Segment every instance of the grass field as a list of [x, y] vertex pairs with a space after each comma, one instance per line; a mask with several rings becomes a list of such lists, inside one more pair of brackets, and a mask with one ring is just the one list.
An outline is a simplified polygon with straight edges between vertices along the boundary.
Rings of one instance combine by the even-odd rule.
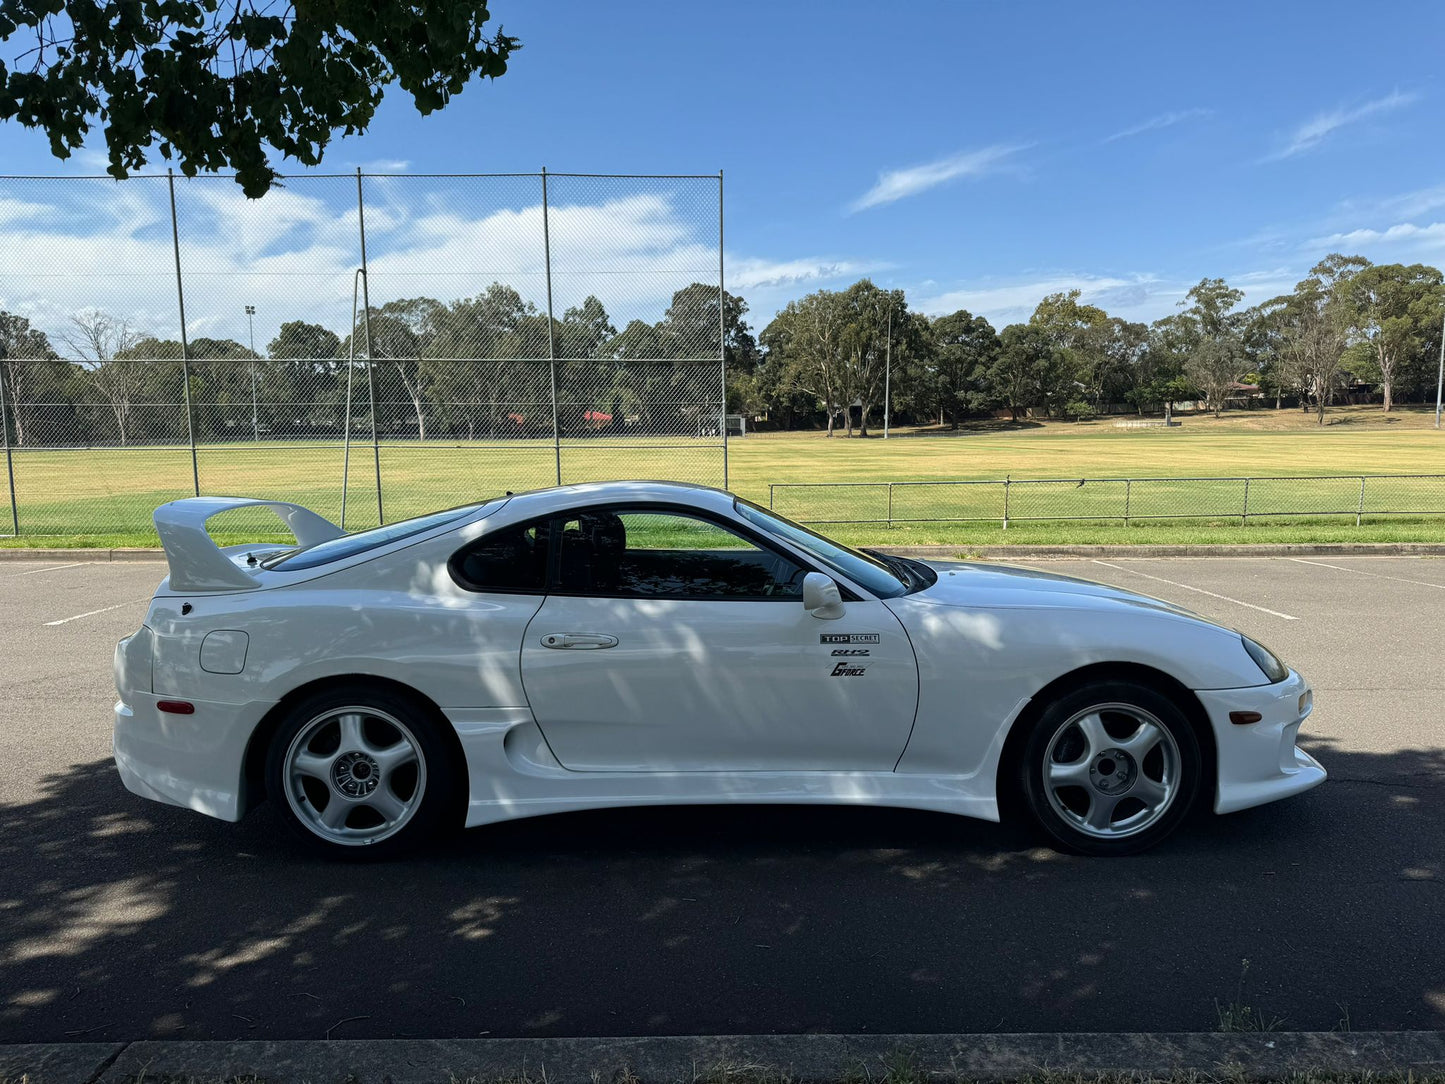
[[[1133, 483], [1126, 495], [1135, 518], [1185, 510], [1195, 517], [1187, 521], [1027, 523], [1029, 515], [1117, 515], [1126, 507], [1123, 483], [1077, 485], [1078, 479], [1409, 474], [1445, 474], [1445, 433], [1433, 429], [1431, 413], [1414, 409], [1383, 416], [1375, 407], [1340, 410], [1324, 428], [1297, 412], [1251, 411], [1214, 419], [1191, 417], [1178, 429], [1119, 429], [1110, 423], [980, 424], [953, 435], [896, 433], [892, 440], [828, 438], [818, 433], [760, 434], [729, 443], [729, 488], [766, 505], [771, 484], [831, 482], [930, 482], [993, 479], [1062, 479], [1053, 486], [1010, 486], [1010, 529], [1002, 530], [1002, 487], [896, 487], [894, 520], [987, 516], [992, 522], [830, 525], [827, 531], [849, 541], [875, 544], [1245, 541], [1445, 540], [1445, 516], [1380, 516], [1383, 511], [1445, 512], [1445, 483], [1366, 487], [1365, 522], [1357, 528], [1353, 514], [1240, 522], [1242, 483]], [[156, 505], [191, 493], [191, 462], [188, 448], [148, 448], [14, 452], [21, 534], [3, 545], [155, 545], [149, 516]], [[383, 444], [380, 452], [386, 519], [391, 520], [504, 492], [548, 485], [556, 475], [551, 443], [411, 443]], [[342, 448], [332, 444], [234, 444], [199, 448], [197, 461], [202, 493], [268, 496], [296, 501], [334, 519], [341, 514]], [[562, 465], [565, 479], [673, 477], [721, 485], [721, 457], [715, 448], [673, 439], [618, 448], [595, 441], [564, 442]], [[802, 519], [887, 519], [887, 487], [775, 491], [778, 510]], [[1252, 483], [1248, 507], [1252, 513], [1295, 511], [1353, 512], [1359, 505], [1359, 482]], [[358, 528], [377, 522], [372, 450], [364, 444], [351, 449], [347, 527]], [[266, 521], [240, 512], [232, 522], [215, 524], [225, 536], [253, 535]], [[0, 485], [0, 532], [8, 529], [9, 506]]]

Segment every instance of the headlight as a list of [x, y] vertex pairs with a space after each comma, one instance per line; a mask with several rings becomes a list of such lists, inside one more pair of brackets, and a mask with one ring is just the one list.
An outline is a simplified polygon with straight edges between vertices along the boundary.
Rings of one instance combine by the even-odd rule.
[[1271, 683], [1279, 682], [1288, 677], [1289, 670], [1282, 661], [1267, 648], [1248, 637], [1241, 635], [1241, 640], [1246, 651]]

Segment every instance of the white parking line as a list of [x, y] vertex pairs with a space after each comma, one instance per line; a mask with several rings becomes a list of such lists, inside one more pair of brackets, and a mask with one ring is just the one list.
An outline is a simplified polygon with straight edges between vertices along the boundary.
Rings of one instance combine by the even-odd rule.
[[150, 596], [128, 601], [99, 609], [44, 623], [45, 627], [61, 625], [87, 617], [109, 612], [123, 607], [132, 605], [149, 600]]
[[1445, 590], [1445, 585], [1401, 577], [1372, 572], [1360, 569], [1330, 564], [1324, 562], [1298, 558], [1289, 558], [1293, 562], [1328, 568], [1352, 574], [1380, 578], [1438, 589]]
[[13, 578], [77, 567], [91, 563], [82, 561], [52, 566], [48, 566], [19, 573], [10, 573], [4, 578]]
[[1201, 588], [1171, 580], [1158, 576], [1095, 559], [1093, 563], [1165, 583], [1237, 605], [1255, 610], [1286, 620], [1298, 620], [1298, 617], [1239, 600]]

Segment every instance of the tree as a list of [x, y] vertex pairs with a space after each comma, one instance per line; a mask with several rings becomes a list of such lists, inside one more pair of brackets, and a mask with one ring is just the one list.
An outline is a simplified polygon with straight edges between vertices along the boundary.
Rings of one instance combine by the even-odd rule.
[[[66, 367], [59, 361], [45, 334], [31, 326], [28, 318], [0, 310], [0, 379], [3, 383], [5, 406], [8, 410], [9, 433], [14, 444], [24, 447], [30, 440], [30, 411], [41, 390], [58, 384]], [[6, 417], [0, 413], [0, 427], [8, 423]]]
[[1033, 407], [1060, 409], [1073, 397], [1074, 386], [1072, 361], [1067, 350], [1057, 345], [1043, 328], [1031, 323], [1008, 325], [1000, 335], [1000, 349], [986, 373], [986, 381], [991, 395], [1009, 409], [1013, 421], [1018, 421]]
[[845, 322], [842, 334], [844, 357], [845, 420], [848, 434], [852, 434], [852, 418], [848, 403], [855, 399], [859, 405], [859, 437], [867, 438], [870, 415], [874, 407], [882, 398], [893, 346], [897, 340], [891, 337], [896, 331], [901, 339], [909, 318], [906, 300], [902, 290], [885, 291], [864, 278], [843, 292]]
[[1261, 306], [1262, 317], [1273, 324], [1278, 337], [1278, 349], [1282, 373], [1315, 400], [1317, 424], [1323, 425], [1326, 409], [1340, 380], [1343, 358], [1348, 345], [1352, 306], [1350, 296], [1350, 280], [1359, 268], [1357, 264], [1332, 255], [1317, 264], [1308, 277], [1297, 285], [1293, 293], [1273, 299]]
[[335, 333], [323, 326], [299, 321], [290, 321], [282, 324], [276, 336], [266, 347], [267, 356], [273, 359], [286, 360], [329, 361], [339, 358], [341, 341]]
[[91, 384], [108, 405], [116, 421], [118, 439], [122, 446], [128, 444], [131, 412], [136, 397], [146, 383], [144, 362], [125, 357], [141, 338], [125, 321], [96, 310], [90, 310], [71, 318], [71, 330], [62, 335], [63, 341], [80, 360]]
[[1190, 380], [1204, 392], [1206, 400], [1216, 417], [1222, 415], [1225, 400], [1245, 368], [1243, 333], [1246, 315], [1235, 308], [1243, 298], [1242, 291], [1229, 287], [1223, 279], [1206, 279], [1195, 285], [1180, 304], [1184, 308], [1174, 326], [1177, 339], [1185, 354], [1184, 370]]
[[1442, 279], [1441, 270], [1424, 265], [1364, 265], [1350, 277], [1350, 285], [1344, 300], [1349, 309], [1352, 327], [1369, 345], [1369, 356], [1382, 388], [1384, 412], [1392, 409], [1397, 378], [1402, 366], [1421, 352], [1439, 320]]
[[948, 416], [951, 429], [957, 430], [960, 413], [970, 413], [986, 408], [989, 399], [985, 375], [997, 356], [1000, 346], [998, 334], [987, 320], [962, 309], [932, 321], [934, 348], [933, 358], [940, 423], [944, 414]]
[[1082, 291], [1076, 289], [1044, 296], [1029, 319], [1029, 324], [1043, 331], [1055, 346], [1064, 349], [1076, 349], [1087, 341], [1089, 332], [1104, 325], [1109, 318], [1103, 309], [1096, 306], [1078, 304]]
[[288, 5], [282, 9], [213, 0], [140, 0], [122, 5], [52, 0], [11, 0], [0, 7], [0, 41], [27, 30], [35, 43], [25, 67], [0, 65], [0, 117], [46, 131], [53, 155], [63, 159], [82, 146], [95, 123], [103, 125], [112, 176], [123, 178], [149, 161], [152, 147], [188, 175], [232, 167], [247, 197], [264, 195], [276, 178], [267, 150], [310, 167], [319, 164], [333, 135], [366, 132], [387, 85], [399, 83], [423, 115], [444, 107], [474, 75], [497, 78], [521, 43], [499, 31], [489, 37], [483, 30], [490, 16], [486, 0], [339, 0], [326, 4]]

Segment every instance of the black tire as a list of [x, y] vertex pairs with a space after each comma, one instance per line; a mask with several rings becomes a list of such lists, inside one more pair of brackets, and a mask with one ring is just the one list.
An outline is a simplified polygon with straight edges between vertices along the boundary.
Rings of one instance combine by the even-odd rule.
[[[1073, 689], [1050, 702], [1038, 717], [1015, 764], [1015, 782], [1035, 823], [1056, 847], [1072, 853], [1095, 856], [1119, 856], [1140, 853], [1162, 842], [1189, 816], [1201, 793], [1204, 759], [1195, 728], [1174, 701], [1153, 687], [1126, 681], [1098, 681]], [[1155, 744], [1140, 759], [1129, 751], [1143, 749], [1152, 738]], [[1100, 735], [1093, 718], [1102, 726], [1102, 738], [1091, 740], [1089, 734]]]
[[[271, 741], [266, 762], [266, 789], [277, 813], [301, 847], [312, 853], [345, 860], [381, 860], [417, 852], [448, 830], [460, 826], [459, 808], [465, 777], [441, 728], [448, 724], [428, 705], [386, 686], [362, 683], [327, 688], [304, 697], [291, 707]], [[361, 740], [343, 748], [346, 739], [341, 719], [357, 715]], [[321, 822], [335, 800], [342, 823], [331, 829]], [[406, 812], [388, 823], [382, 808], [398, 801]], [[308, 772], [287, 767], [304, 757]], [[390, 759], [407, 759], [396, 767], [387, 767]]]

